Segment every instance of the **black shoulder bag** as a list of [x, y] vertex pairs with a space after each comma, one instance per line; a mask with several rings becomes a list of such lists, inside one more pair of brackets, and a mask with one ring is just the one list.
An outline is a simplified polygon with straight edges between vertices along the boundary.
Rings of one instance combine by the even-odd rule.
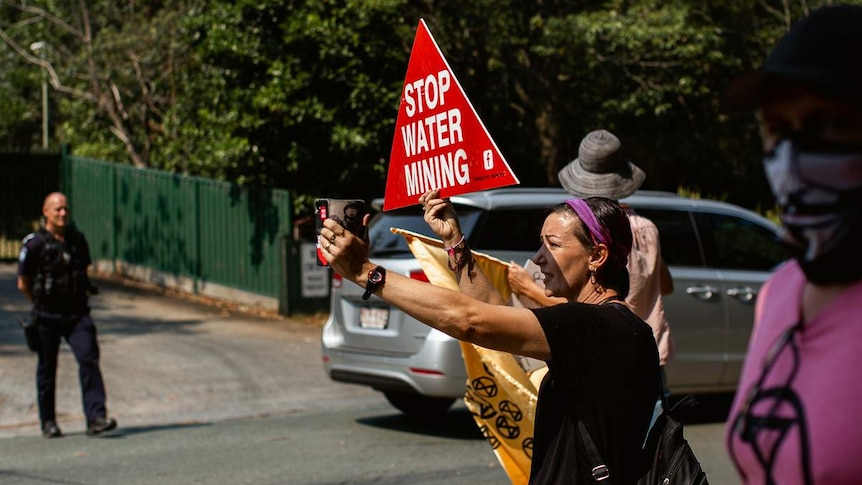
[[668, 484], [708, 485], [707, 477], [693, 451], [684, 436], [683, 423], [674, 418], [674, 411], [692, 402], [694, 398], [690, 395], [677, 402], [673, 408], [669, 408], [663, 389], [661, 394], [663, 410], [653, 427], [649, 432], [644, 450], [645, 458], [649, 464], [649, 471], [639, 480], [638, 485]]
[[[693, 396], [687, 396], [670, 408], [665, 397], [661, 376], [658, 381], [663, 410], [648, 433], [643, 452], [648, 465], [647, 471], [639, 481], [637, 485], [708, 485], [707, 478], [684, 435], [682, 422], [672, 417], [678, 408], [692, 404]], [[578, 420], [579, 435], [592, 464], [592, 475], [595, 482], [601, 482], [610, 478], [612, 483], [611, 472], [604, 463], [583, 422]], [[620, 313], [627, 316], [625, 312], [617, 308]]]
[[[638, 481], [638, 485], [708, 485], [707, 477], [684, 435], [682, 423], [673, 417], [673, 413], [678, 407], [687, 405], [694, 397], [688, 395], [667, 412], [668, 405], [662, 388], [661, 395], [663, 410], [648, 433], [644, 451], [644, 459], [648, 460], [649, 468], [645, 475]], [[578, 420], [579, 434], [592, 464], [592, 475], [595, 482], [601, 482], [612, 477], [611, 473], [603, 461], [583, 422]]]

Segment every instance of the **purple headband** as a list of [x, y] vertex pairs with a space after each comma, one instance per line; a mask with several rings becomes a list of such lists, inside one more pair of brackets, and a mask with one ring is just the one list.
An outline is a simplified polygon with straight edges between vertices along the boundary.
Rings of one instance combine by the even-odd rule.
[[579, 198], [565, 199], [565, 203], [570, 206], [584, 223], [588, 230], [595, 240], [610, 247], [610, 238], [603, 227], [599, 223], [595, 215], [585, 201]]

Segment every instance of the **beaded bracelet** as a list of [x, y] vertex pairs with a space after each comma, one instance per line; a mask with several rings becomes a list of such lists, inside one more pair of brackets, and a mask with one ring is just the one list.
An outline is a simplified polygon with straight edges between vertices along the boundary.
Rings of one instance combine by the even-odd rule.
[[465, 236], [462, 234], [461, 238], [453, 245], [451, 247], [447, 248], [444, 246], [443, 248], [447, 253], [452, 258], [455, 254], [456, 249], [460, 247], [465, 241]]
[[[447, 248], [447, 251], [454, 260], [454, 265], [447, 257], [447, 265], [450, 270], [459, 275], [463, 268], [467, 267], [467, 274], [472, 282], [473, 274], [473, 268], [475, 261], [469, 248], [465, 243], [464, 245], [464, 249], [459, 258], [454, 253], [454, 245], [451, 252]], [[460, 240], [458, 244], [462, 244]]]

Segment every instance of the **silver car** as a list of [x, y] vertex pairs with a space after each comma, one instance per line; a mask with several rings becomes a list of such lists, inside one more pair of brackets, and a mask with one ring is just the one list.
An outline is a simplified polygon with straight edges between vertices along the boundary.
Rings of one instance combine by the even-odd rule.
[[[663, 299], [677, 354], [667, 367], [671, 393], [734, 391], [752, 327], [754, 303], [760, 286], [788, 254], [777, 240], [778, 228], [769, 220], [738, 206], [717, 201], [688, 199], [671, 193], [642, 191], [620, 202], [628, 203], [640, 214], [652, 220], [659, 228], [663, 254], [674, 281], [674, 292]], [[343, 284], [337, 274], [333, 279], [330, 315], [322, 331], [323, 362], [327, 374], [335, 381], [369, 386], [384, 393], [390, 403], [407, 415], [442, 412], [465, 393], [466, 375], [458, 341], [422, 324], [374, 296], [368, 301], [361, 300], [362, 289], [351, 283]], [[522, 264], [540, 247], [539, 233], [548, 208], [570, 197], [563, 189], [515, 187], [485, 191], [451, 198], [472, 248], [507, 261], [513, 260]], [[371, 259], [389, 271], [428, 281], [401, 236], [391, 234], [391, 226], [431, 235], [418, 206], [377, 213], [370, 225]]]

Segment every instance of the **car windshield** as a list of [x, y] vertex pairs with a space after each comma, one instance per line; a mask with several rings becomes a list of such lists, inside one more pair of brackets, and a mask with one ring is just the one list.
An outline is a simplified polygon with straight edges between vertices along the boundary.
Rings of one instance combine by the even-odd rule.
[[[422, 212], [416, 205], [390, 211], [377, 213], [371, 222], [369, 230], [370, 244], [370, 257], [403, 258], [410, 258], [412, 255], [404, 238], [391, 232], [390, 228], [397, 228], [407, 230], [431, 237], [437, 238], [423, 219]], [[480, 209], [467, 206], [456, 205], [455, 208], [458, 214], [462, 230], [468, 238], [473, 231], [482, 212]]]

